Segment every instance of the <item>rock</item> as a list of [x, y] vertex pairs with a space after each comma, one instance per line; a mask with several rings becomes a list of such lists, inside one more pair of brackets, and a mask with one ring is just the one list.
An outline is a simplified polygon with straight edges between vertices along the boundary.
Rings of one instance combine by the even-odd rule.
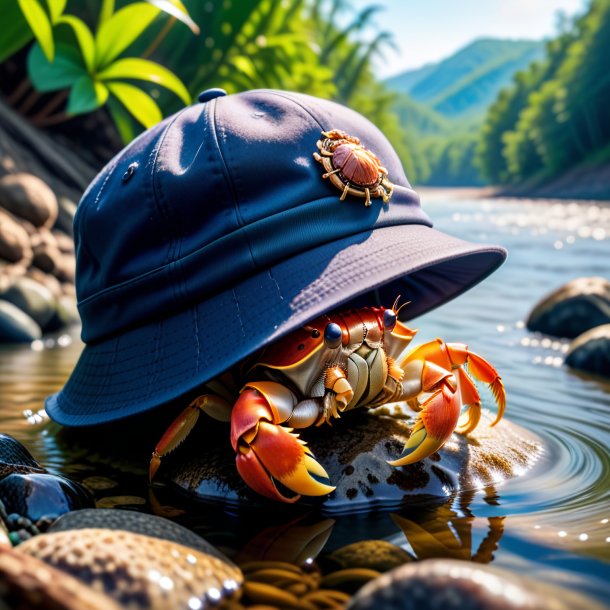
[[407, 564], [377, 578], [360, 589], [347, 605], [347, 610], [438, 610], [457, 608], [464, 610], [569, 610], [580, 608], [591, 610], [602, 610], [603, 606], [587, 596], [553, 585], [542, 582], [537, 579], [498, 568], [465, 561], [441, 559], [431, 559], [415, 563]]
[[171, 541], [120, 530], [88, 528], [43, 534], [30, 539], [20, 545], [20, 551], [34, 556], [88, 584], [93, 588], [108, 594], [124, 607], [139, 607], [154, 610], [164, 610], [168, 608], [206, 608], [238, 595], [243, 579], [241, 571], [229, 561]]
[[412, 557], [400, 547], [384, 540], [363, 540], [337, 549], [325, 557], [325, 562], [337, 569], [363, 568], [385, 572], [412, 561]]
[[61, 269], [63, 262], [63, 255], [59, 249], [56, 239], [51, 232], [43, 229], [31, 236], [31, 242], [33, 253], [33, 264], [44, 272], [54, 274]]
[[29, 315], [41, 328], [45, 328], [48, 323], [56, 312], [56, 299], [48, 288], [27, 277], [23, 277], [16, 280], [12, 286], [0, 295], [1, 298], [11, 303]]
[[529, 314], [526, 325], [529, 330], [543, 333], [559, 337], [574, 338], [595, 326], [610, 323], [610, 281], [601, 277], [585, 277], [570, 281], [540, 301]]
[[26, 271], [25, 275], [40, 284], [44, 286], [57, 298], [63, 294], [62, 287], [59, 281], [53, 275], [47, 274], [35, 267], [31, 267]]
[[[395, 508], [421, 495], [445, 498], [459, 490], [475, 489], [522, 474], [534, 464], [541, 451], [541, 442], [521, 428], [505, 420], [493, 428], [488, 427], [492, 419], [485, 411], [477, 429], [468, 437], [455, 434], [438, 453], [418, 463], [398, 468], [391, 467], [386, 461], [396, 459], [408, 437], [412, 420], [405, 420], [405, 411], [397, 405], [378, 409], [374, 412], [368, 411], [346, 413], [331, 426], [306, 429], [301, 434], [337, 489], [325, 498], [301, 498], [297, 503], [306, 506], [320, 506], [326, 514], [348, 513], [379, 508]], [[233, 505], [264, 506], [266, 501], [248, 488], [236, 471], [234, 453], [229, 442], [229, 428], [207, 418], [204, 425], [198, 426], [180, 448], [164, 459], [161, 469], [166, 468], [170, 480], [196, 499], [226, 503]]]
[[53, 568], [37, 558], [20, 552], [4, 545], [0, 550], [0, 577], [1, 605], [2, 609], [60, 610], [121, 610], [121, 606], [109, 597], [86, 586], [73, 577]]
[[56, 300], [56, 307], [53, 315], [43, 330], [46, 332], [52, 332], [80, 323], [80, 319], [75, 299], [73, 296], [62, 295]]
[[0, 299], [0, 342], [30, 342], [41, 337], [41, 330], [34, 320], [20, 309], [7, 301]]
[[76, 268], [74, 255], [69, 254], [63, 254], [60, 263], [59, 261], [54, 271], [55, 277], [62, 283], [74, 284]]
[[21, 226], [8, 214], [4, 211], [0, 209], [0, 258], [13, 263], [24, 261], [24, 267], [29, 266], [33, 255], [29, 236], [25, 229]]
[[71, 237], [73, 236], [73, 222], [77, 207], [73, 201], [65, 197], [59, 197], [58, 204], [58, 216], [55, 225], [55, 227], [61, 230], [67, 235]]
[[53, 230], [52, 234], [56, 241], [58, 247], [63, 254], [74, 254], [74, 243], [73, 238], [66, 234], [62, 232], [57, 230]]
[[126, 531], [171, 541], [207, 554], [213, 555], [230, 564], [231, 561], [196, 533], [168, 519], [132, 510], [110, 509], [97, 508], [79, 510], [68, 513], [56, 520], [49, 529], [49, 533], [63, 531], [97, 528]]
[[573, 340], [565, 357], [565, 364], [571, 368], [586, 372], [591, 373], [610, 378], [610, 324], [606, 324], [596, 327], [584, 333]]
[[50, 518], [54, 519], [73, 510], [94, 507], [94, 502], [88, 491], [78, 484], [62, 476], [42, 472], [44, 473], [14, 473], [0, 479], [0, 499], [3, 503], [7, 513], [24, 517], [34, 523], [44, 518]]
[[8, 475], [15, 473], [42, 473], [47, 472], [43, 468], [23, 445], [13, 437], [6, 434], [0, 433], [0, 479]]
[[35, 176], [25, 173], [4, 176], [0, 181], [0, 205], [7, 209], [16, 215], [29, 221], [35, 226], [41, 226], [52, 227], [58, 215], [58, 203], [54, 193], [44, 182]]

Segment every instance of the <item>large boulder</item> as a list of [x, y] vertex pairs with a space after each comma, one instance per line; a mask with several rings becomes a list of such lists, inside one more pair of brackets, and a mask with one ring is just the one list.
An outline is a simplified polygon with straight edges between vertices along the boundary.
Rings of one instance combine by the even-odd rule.
[[610, 378], [610, 324], [604, 324], [590, 330], [577, 337], [571, 344], [565, 358], [565, 364], [571, 368], [578, 370], [603, 376]]
[[0, 205], [14, 214], [27, 220], [37, 227], [43, 226], [52, 227], [58, 215], [58, 203], [54, 193], [45, 182], [33, 175], [25, 173], [7, 175], [0, 179]]
[[526, 321], [526, 325], [529, 330], [559, 337], [574, 338], [595, 326], [610, 323], [610, 281], [601, 277], [584, 277], [570, 281], [541, 300], [530, 313]]

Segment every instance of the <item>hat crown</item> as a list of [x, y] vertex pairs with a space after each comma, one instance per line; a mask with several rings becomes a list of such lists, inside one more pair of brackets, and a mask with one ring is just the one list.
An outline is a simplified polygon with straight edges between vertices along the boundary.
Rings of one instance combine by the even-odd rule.
[[[430, 224], [408, 182], [397, 155], [384, 135], [363, 116], [341, 105], [301, 94], [259, 89], [190, 106], [141, 135], [110, 162], [83, 196], [74, 222], [77, 251], [77, 289], [85, 342], [108, 337], [134, 324], [189, 307], [194, 302], [272, 264], [315, 246], [378, 226], [412, 223]], [[322, 132], [337, 128], [359, 138], [383, 163], [396, 190], [388, 207], [379, 202], [367, 210], [355, 197], [339, 202], [339, 192], [321, 176], [323, 169], [312, 157]], [[117, 309], [116, 298], [129, 301], [131, 314]]]

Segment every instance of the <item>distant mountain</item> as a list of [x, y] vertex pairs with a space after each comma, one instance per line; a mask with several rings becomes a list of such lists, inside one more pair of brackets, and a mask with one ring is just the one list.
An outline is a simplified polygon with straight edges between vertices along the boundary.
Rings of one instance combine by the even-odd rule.
[[496, 98], [500, 90], [510, 83], [515, 72], [528, 67], [530, 63], [544, 56], [544, 41], [518, 40], [478, 39], [444, 60], [435, 64], [428, 64], [415, 70], [409, 70], [386, 80], [385, 84], [392, 90], [409, 95], [412, 99], [446, 117], [453, 118], [481, 118], [486, 109]]

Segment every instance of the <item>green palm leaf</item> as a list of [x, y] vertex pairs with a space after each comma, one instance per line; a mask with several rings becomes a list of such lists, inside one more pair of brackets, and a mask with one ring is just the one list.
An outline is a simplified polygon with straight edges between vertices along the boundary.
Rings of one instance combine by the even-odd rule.
[[42, 49], [46, 58], [52, 62], [54, 55], [54, 42], [52, 32], [52, 26], [48, 16], [38, 0], [18, 0], [19, 5], [24, 16]]
[[187, 89], [177, 76], [162, 66], [152, 61], [135, 58], [127, 58], [118, 60], [98, 73], [98, 78], [103, 81], [112, 80], [132, 79], [148, 81], [162, 86], [168, 89], [177, 95], [187, 105], [191, 103], [191, 97]]
[[109, 92], [105, 84], [94, 81], [88, 74], [83, 76], [75, 83], [70, 92], [66, 112], [70, 115], [76, 115], [90, 112], [104, 105], [108, 98]]
[[139, 88], [126, 83], [116, 82], [108, 82], [107, 85], [110, 91], [124, 106], [134, 118], [146, 128], [150, 128], [162, 120], [162, 113], [155, 101], [146, 93]]

